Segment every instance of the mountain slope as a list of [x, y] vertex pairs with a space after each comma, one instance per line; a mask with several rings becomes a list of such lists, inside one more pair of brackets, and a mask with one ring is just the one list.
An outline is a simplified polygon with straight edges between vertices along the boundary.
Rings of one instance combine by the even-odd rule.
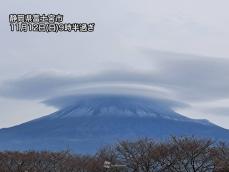
[[58, 150], [69, 149], [77, 152], [88, 153], [93, 152], [100, 147], [107, 144], [111, 144], [122, 139], [133, 139], [141, 137], [152, 137], [158, 139], [164, 139], [171, 135], [180, 136], [187, 136], [194, 135], [200, 137], [206, 137], [228, 141], [229, 141], [229, 131], [204, 120], [196, 120], [185, 117], [173, 111], [168, 105], [157, 100], [153, 100], [140, 97], [118, 96], [85, 96], [63, 106], [62, 109], [50, 115], [10, 128], [0, 130], [0, 150], [26, 150], [30, 149], [41, 150]]

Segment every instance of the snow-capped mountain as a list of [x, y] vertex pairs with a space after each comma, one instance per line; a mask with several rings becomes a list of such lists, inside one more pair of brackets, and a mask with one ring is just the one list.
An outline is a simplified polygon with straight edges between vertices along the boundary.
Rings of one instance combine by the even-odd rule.
[[[17, 126], [0, 130], [0, 150], [58, 150], [69, 149], [76, 152], [89, 153], [96, 151], [100, 147], [107, 144], [112, 144], [123, 139], [134, 139], [142, 137], [149, 137], [157, 139], [164, 139], [172, 135], [177, 136], [196, 136], [229, 141], [229, 130], [224, 129], [211, 123], [206, 120], [194, 120], [181, 115], [173, 111], [166, 103], [162, 103], [158, 100], [134, 96], [95, 95], [91, 96], [83, 96], [70, 102], [65, 103], [60, 110], [50, 115], [39, 118]], [[58, 104], [58, 101], [54, 103]]]

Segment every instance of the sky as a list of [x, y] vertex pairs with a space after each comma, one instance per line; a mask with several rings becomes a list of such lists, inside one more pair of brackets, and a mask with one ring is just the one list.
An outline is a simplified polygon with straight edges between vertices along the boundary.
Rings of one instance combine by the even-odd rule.
[[[38, 1], [25, 0], [21, 1], [8, 0], [1, 3], [0, 8], [0, 46], [0, 128], [12, 126], [54, 112], [57, 108], [46, 103], [49, 99], [64, 96], [69, 96], [86, 93], [112, 93], [135, 94], [152, 97], [157, 97], [177, 102], [184, 105], [173, 108], [178, 112], [188, 117], [198, 119], [206, 119], [218, 125], [229, 129], [229, 53], [228, 47], [229, 43], [229, 13], [228, 8], [229, 4], [228, 0], [162, 0], [158, 1], [154, 0], [120, 0], [110, 1], [102, 0], [94, 1], [86, 0], [82, 1], [74, 0], [62, 1], [58, 0]], [[28, 33], [11, 32], [8, 19], [10, 14], [31, 14], [47, 14], [51, 13], [64, 15], [64, 22], [78, 22], [95, 23], [95, 31], [91, 33]]]

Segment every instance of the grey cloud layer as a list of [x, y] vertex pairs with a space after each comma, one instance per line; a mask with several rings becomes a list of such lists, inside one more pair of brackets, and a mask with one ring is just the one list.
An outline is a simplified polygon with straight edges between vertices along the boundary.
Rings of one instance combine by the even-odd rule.
[[71, 94], [86, 93], [100, 93], [105, 92], [107, 93], [116, 91], [117, 92], [133, 94], [137, 92], [143, 95], [147, 95], [151, 92], [152, 96], [157, 95], [157, 97], [161, 95], [163, 98], [167, 96], [170, 99], [177, 99], [182, 102], [183, 100], [188, 101], [194, 101], [211, 100], [229, 98], [229, 60], [221, 58], [200, 57], [193, 55], [181, 54], [168, 52], [164, 52], [152, 50], [144, 50], [142, 55], [147, 58], [149, 63], [157, 63], [157, 70], [148, 71], [138, 71], [126, 68], [121, 70], [115, 70], [115, 68], [108, 71], [101, 71], [92, 75], [76, 76], [68, 74], [48, 73], [46, 72], [37, 74], [8, 81], [4, 83], [0, 86], [0, 94], [1, 96], [25, 99], [39, 99], [43, 100], [58, 96], [62, 96]]
[[161, 69], [157, 78], [157, 83], [170, 89], [172, 89], [182, 97], [186, 99], [190, 99], [197, 100], [201, 99], [206, 100], [216, 99], [220, 99], [223, 97], [229, 97], [229, 60], [224, 58], [218, 58], [199, 56], [186, 54], [172, 53], [156, 51], [147, 51], [148, 57], [157, 57], [157, 62]]
[[[120, 96], [120, 95], [109, 93], [111, 94], [101, 94], [77, 95], [71, 95], [53, 98], [45, 101], [42, 103], [45, 103], [47, 105], [53, 106], [60, 109], [79, 103], [79, 101], [87, 101], [88, 99], [92, 99], [97, 98], [95, 99], [109, 97], [107, 98], [113, 97]], [[186, 105], [176, 101], [170, 100], [161, 99], [157, 98], [150, 98], [151, 102], [153, 102], [155, 106], [162, 108], [164, 110], [171, 110], [171, 108], [176, 107], [185, 107]], [[127, 95], [121, 95], [121, 97], [126, 98], [128, 98], [129, 101], [134, 100], [133, 97], [137, 97], [135, 96], [125, 94]], [[145, 97], [141, 97], [141, 100], [147, 100], [149, 99]]]

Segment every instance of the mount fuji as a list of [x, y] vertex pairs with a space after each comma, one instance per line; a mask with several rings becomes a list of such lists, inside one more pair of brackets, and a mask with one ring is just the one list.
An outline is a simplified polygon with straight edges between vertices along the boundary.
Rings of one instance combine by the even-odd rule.
[[127, 139], [135, 139], [143, 137], [149, 137], [159, 140], [168, 138], [170, 136], [192, 136], [210, 138], [217, 140], [229, 141], [229, 130], [220, 127], [205, 120], [199, 120], [188, 118], [173, 111], [168, 102], [165, 103], [159, 100], [136, 96], [110, 95], [90, 95], [86, 96], [80, 96], [75, 99], [65, 100], [63, 104], [58, 100], [54, 100], [50, 103], [54, 104], [60, 108], [57, 112], [13, 127], [1, 129], [0, 132], [0, 150], [17, 150], [21, 151], [26, 150], [47, 150], [58, 151], [68, 149], [80, 153], [92, 153], [102, 146], [115, 143], [120, 140]]

